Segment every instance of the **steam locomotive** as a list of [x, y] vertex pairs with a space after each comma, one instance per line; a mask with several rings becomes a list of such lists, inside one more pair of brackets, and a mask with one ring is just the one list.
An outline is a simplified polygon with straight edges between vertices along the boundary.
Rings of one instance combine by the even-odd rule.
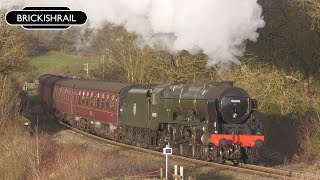
[[146, 85], [90, 80], [82, 80], [67, 78], [54, 75], [46, 74], [39, 77], [38, 91], [41, 100], [48, 112], [60, 120], [83, 131], [124, 143], [150, 149], [159, 150], [169, 144], [173, 149], [173, 154], [223, 163], [230, 160], [237, 164], [241, 162], [251, 162], [257, 158], [258, 154], [264, 143], [264, 137], [260, 132], [260, 127], [257, 117], [257, 101], [250, 98], [247, 92], [240, 88], [234, 87], [232, 82], [203, 83], [195, 84], [167, 83], [156, 85]]

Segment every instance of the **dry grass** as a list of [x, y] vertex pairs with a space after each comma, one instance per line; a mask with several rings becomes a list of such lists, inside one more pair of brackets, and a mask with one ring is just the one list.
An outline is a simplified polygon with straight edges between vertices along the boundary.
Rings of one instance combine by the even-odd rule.
[[5, 132], [3, 131], [1, 132], [0, 145], [0, 155], [1, 153], [0, 162], [0, 173], [2, 179], [30, 179], [30, 175], [36, 173], [37, 169], [35, 154], [35, 143], [34, 139], [30, 137], [29, 133], [17, 127], [12, 127], [8, 126]]
[[58, 145], [54, 143], [55, 147], [49, 147], [50, 151], [46, 152], [46, 157], [47, 161], [43, 167], [40, 174], [37, 178], [42, 179], [49, 176], [52, 179], [73, 179], [92, 178], [115, 177], [123, 177], [137, 175], [141, 174], [145, 172], [152, 171], [160, 167], [155, 165], [152, 162], [144, 159], [135, 158], [131, 157], [121, 156], [116, 152], [111, 152], [110, 154], [97, 150], [92, 149], [82, 146], [78, 146]]
[[0, 129], [3, 123], [4, 124], [7, 118], [8, 119], [13, 118], [19, 116], [19, 114], [17, 113], [20, 107], [20, 105], [19, 92], [17, 87], [12, 81], [8, 80], [10, 78], [6, 75], [2, 76], [0, 74]]
[[[8, 127], [5, 132], [1, 132], [0, 147], [0, 173], [2, 179], [76, 179], [91, 178], [118, 177], [123, 177], [137, 175], [159, 169], [159, 164], [155, 163], [150, 160], [143, 157], [135, 157], [123, 155], [118, 152], [111, 152], [109, 153], [80, 145], [74, 145], [59, 144], [52, 141], [48, 135], [42, 134], [39, 135], [39, 153], [37, 157], [36, 136], [32, 133], [30, 134], [29, 132], [18, 127]], [[40, 164], [36, 163], [39, 157]]]
[[320, 154], [319, 156], [320, 150], [320, 123], [319, 110], [316, 110], [315, 114], [308, 114], [308, 117], [301, 122], [302, 126], [301, 125], [300, 136], [300, 140], [302, 149], [300, 150], [302, 151], [301, 162], [305, 163], [306, 164], [312, 164], [317, 170], [320, 166]]

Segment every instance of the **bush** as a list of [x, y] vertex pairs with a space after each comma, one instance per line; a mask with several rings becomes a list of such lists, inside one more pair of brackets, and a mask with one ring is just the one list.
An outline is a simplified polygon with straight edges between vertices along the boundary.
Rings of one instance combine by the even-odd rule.
[[222, 72], [221, 75], [225, 80], [233, 80], [237, 86], [244, 88], [254, 98], [258, 100], [260, 112], [260, 118], [263, 124], [263, 130], [266, 137], [266, 145], [276, 150], [281, 152], [290, 160], [295, 154], [304, 155], [300, 158], [310, 163], [311, 160], [320, 162], [320, 118], [319, 114], [320, 106], [320, 86], [319, 82], [312, 78], [304, 79], [301, 73], [297, 72], [293, 72], [289, 74], [271, 65], [265, 64], [260, 64], [253, 61], [248, 61], [239, 66]]

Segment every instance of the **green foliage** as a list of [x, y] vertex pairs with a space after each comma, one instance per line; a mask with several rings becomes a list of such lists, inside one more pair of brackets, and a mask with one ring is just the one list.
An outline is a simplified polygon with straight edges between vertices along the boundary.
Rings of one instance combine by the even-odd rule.
[[51, 73], [65, 75], [79, 75], [77, 74], [82, 73], [84, 74], [84, 66], [83, 64], [87, 63], [89, 61], [89, 67], [90, 65], [90, 61], [87, 58], [79, 56], [74, 56], [66, 55], [55, 53], [47, 53], [42, 55], [36, 56], [32, 58], [31, 63], [33, 65], [38, 69], [40, 73]]

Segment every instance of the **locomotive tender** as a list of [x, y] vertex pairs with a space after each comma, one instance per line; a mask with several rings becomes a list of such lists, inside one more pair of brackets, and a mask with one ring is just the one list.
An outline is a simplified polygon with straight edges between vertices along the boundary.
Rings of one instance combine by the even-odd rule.
[[61, 120], [81, 130], [121, 142], [155, 150], [160, 150], [168, 144], [172, 147], [174, 154], [223, 163], [227, 160], [232, 160], [236, 165], [240, 162], [251, 162], [257, 157], [258, 153], [264, 142], [264, 136], [260, 134], [260, 127], [256, 116], [257, 112], [257, 102], [248, 95], [243, 89], [233, 86], [233, 82], [205, 83], [189, 85], [178, 83], [168, 83], [157, 85], [144, 85], [114, 82], [109, 82], [90, 80], [80, 80], [47, 74], [39, 76], [39, 84], [38, 89], [40, 98], [49, 113]]

